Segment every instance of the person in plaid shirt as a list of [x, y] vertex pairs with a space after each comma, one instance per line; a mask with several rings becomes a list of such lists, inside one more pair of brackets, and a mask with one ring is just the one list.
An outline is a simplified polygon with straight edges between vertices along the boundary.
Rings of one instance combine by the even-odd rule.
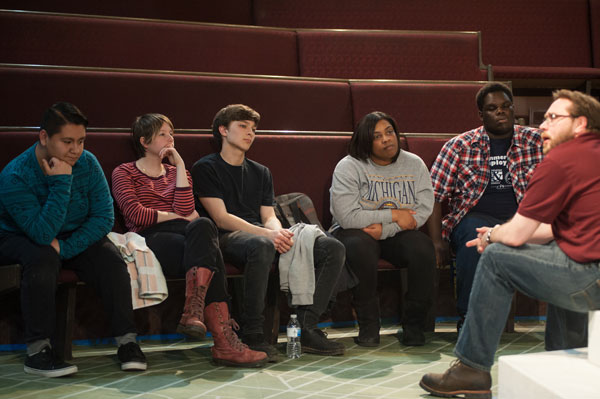
[[[464, 243], [477, 237], [476, 227], [504, 223], [514, 215], [526, 189], [528, 181], [536, 166], [543, 159], [542, 142], [539, 130], [514, 124], [513, 96], [510, 87], [493, 81], [482, 87], [476, 95], [476, 100], [483, 126], [456, 136], [446, 143], [438, 155], [431, 169], [431, 176], [435, 199], [434, 211], [427, 225], [435, 247], [438, 267], [446, 265], [449, 259], [448, 240], [456, 257], [457, 310], [460, 318], [457, 325], [459, 333], [465, 317], [476, 267], [480, 256], [475, 248], [467, 248]], [[442, 220], [442, 205], [447, 200], [449, 204], [449, 212]]]

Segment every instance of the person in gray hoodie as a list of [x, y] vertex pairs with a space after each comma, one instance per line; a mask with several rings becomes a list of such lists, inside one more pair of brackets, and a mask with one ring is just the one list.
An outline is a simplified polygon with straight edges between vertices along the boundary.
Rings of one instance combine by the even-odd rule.
[[359, 335], [354, 341], [361, 346], [377, 346], [380, 341], [380, 314], [377, 287], [377, 268], [379, 259], [383, 258], [395, 266], [408, 268], [408, 291], [405, 298], [402, 320], [403, 333], [402, 340], [403, 345], [417, 346], [425, 344], [424, 329], [425, 319], [432, 302], [433, 284], [436, 258], [433, 245], [429, 237], [418, 230], [426, 222], [432, 211], [434, 198], [428, 170], [423, 161], [416, 155], [400, 149], [400, 140], [396, 122], [392, 117], [382, 112], [372, 112], [363, 117], [352, 136], [349, 146], [349, 154], [338, 163], [334, 171], [330, 191], [333, 220], [331, 233], [346, 246], [346, 263], [359, 280], [359, 284], [352, 290], [353, 302], [359, 325]]

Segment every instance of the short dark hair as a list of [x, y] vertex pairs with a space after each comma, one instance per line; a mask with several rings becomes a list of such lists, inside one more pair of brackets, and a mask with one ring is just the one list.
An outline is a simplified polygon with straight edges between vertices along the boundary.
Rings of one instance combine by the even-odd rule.
[[248, 106], [243, 104], [231, 104], [218, 111], [213, 120], [212, 125], [212, 129], [213, 135], [217, 143], [219, 151], [222, 149], [222, 136], [219, 131], [219, 127], [222, 126], [228, 127], [231, 122], [236, 121], [252, 120], [257, 126], [260, 121], [260, 114], [256, 111]]
[[40, 131], [44, 129], [49, 137], [59, 132], [63, 126], [70, 123], [76, 125], [83, 125], [86, 129], [88, 125], [88, 120], [84, 114], [73, 104], [66, 102], [59, 102], [54, 104], [44, 112], [40, 125]]
[[348, 151], [349, 155], [360, 160], [365, 161], [371, 157], [374, 138], [374, 131], [377, 124], [380, 120], [387, 120], [393, 128], [398, 141], [398, 151], [393, 160], [394, 163], [399, 156], [400, 150], [400, 137], [395, 120], [389, 115], [383, 112], [375, 111], [364, 116], [358, 124], [353, 134], [349, 144]]
[[509, 98], [512, 103], [513, 101], [513, 95], [511, 89], [506, 85], [502, 83], [498, 82], [492, 82], [486, 84], [480, 89], [476, 95], [476, 101], [479, 111], [483, 111], [483, 106], [484, 98], [490, 93], [501, 91], [505, 93]]
[[553, 92], [553, 100], [564, 99], [569, 99], [572, 103], [568, 112], [574, 117], [585, 116], [587, 119], [587, 128], [589, 132], [600, 133], [600, 102], [593, 97], [577, 91], [562, 89]]
[[132, 142], [137, 159], [144, 157], [146, 152], [145, 148], [141, 143], [139, 139], [143, 137], [146, 144], [150, 144], [156, 133], [158, 133], [163, 124], [167, 123], [174, 131], [174, 127], [169, 118], [164, 115], [156, 113], [149, 113], [137, 117], [132, 126], [131, 132]]

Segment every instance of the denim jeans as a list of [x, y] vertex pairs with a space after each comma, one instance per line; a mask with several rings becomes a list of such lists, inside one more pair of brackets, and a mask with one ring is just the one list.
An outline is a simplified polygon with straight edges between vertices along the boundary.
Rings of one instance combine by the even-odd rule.
[[467, 242], [477, 237], [476, 228], [484, 226], [493, 226], [503, 221], [487, 215], [475, 213], [470, 213], [465, 216], [453, 230], [450, 236], [450, 243], [456, 257], [456, 281], [457, 311], [460, 316], [465, 316], [468, 310], [469, 298], [477, 266], [480, 256], [475, 247], [465, 247]]
[[[580, 264], [569, 258], [554, 241], [544, 245], [527, 244], [520, 247], [511, 247], [500, 244], [491, 244], [482, 255], [476, 273], [470, 300], [470, 307], [455, 349], [456, 356], [467, 365], [488, 372], [494, 361], [494, 356], [509, 312], [513, 293], [517, 290], [531, 297], [539, 299], [559, 308], [581, 313], [600, 308], [600, 262]], [[553, 326], [564, 324], [553, 320], [547, 323], [547, 336], [556, 333]], [[556, 317], [552, 313], [548, 317]]]
[[[243, 335], [264, 333], [263, 328], [264, 318], [263, 314], [268, 284], [269, 273], [278, 256], [273, 244], [268, 238], [240, 231], [224, 233], [220, 237], [220, 245], [225, 261], [244, 267], [242, 314], [241, 324]], [[326, 309], [345, 259], [344, 246], [332, 237], [318, 237], [314, 244], [315, 280], [315, 292], [313, 298], [313, 305], [307, 306], [302, 306], [297, 309], [298, 318], [303, 328], [315, 329], [319, 317]]]
[[160, 262], [163, 272], [168, 277], [185, 277], [188, 270], [194, 267], [202, 267], [211, 269], [214, 273], [206, 294], [205, 303], [207, 305], [213, 302], [228, 302], [226, 275], [222, 256], [219, 247], [217, 228], [210, 219], [202, 217], [190, 222], [184, 219], [177, 219], [155, 224], [139, 232], [139, 234], [145, 237], [146, 243]]

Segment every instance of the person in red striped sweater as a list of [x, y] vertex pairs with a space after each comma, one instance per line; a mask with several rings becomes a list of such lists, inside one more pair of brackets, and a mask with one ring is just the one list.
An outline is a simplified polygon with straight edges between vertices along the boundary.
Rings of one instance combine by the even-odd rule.
[[237, 328], [237, 324], [229, 315], [224, 263], [219, 249], [217, 228], [209, 218], [201, 217], [195, 212], [191, 177], [174, 145], [174, 126], [166, 116], [159, 114], [146, 114], [138, 117], [132, 125], [132, 138], [137, 160], [119, 165], [112, 173], [112, 187], [113, 195], [124, 218], [127, 229], [144, 237], [147, 245], [155, 254], [166, 276], [176, 277], [185, 276], [186, 280], [185, 304], [177, 331], [196, 338], [203, 338], [208, 328], [214, 340], [212, 351], [213, 360], [218, 364], [230, 366], [259, 367], [267, 362], [266, 353], [251, 350], [239, 340], [232, 328]]

